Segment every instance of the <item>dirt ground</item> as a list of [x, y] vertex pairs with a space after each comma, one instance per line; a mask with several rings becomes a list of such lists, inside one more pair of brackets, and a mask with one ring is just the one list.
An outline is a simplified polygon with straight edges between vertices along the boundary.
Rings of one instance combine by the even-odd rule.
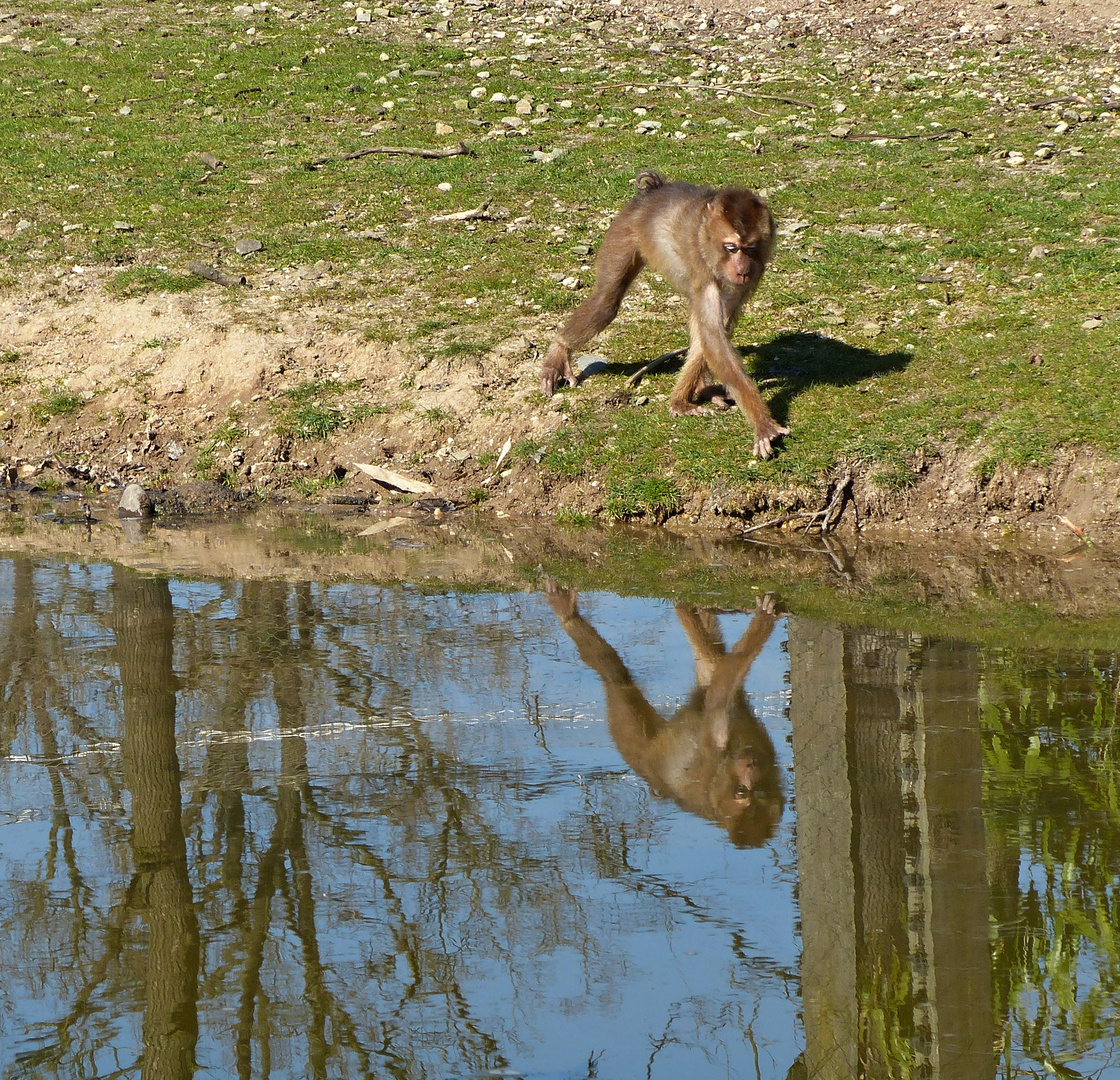
[[[433, 500], [479, 501], [498, 515], [550, 515], [562, 508], [595, 515], [606, 500], [594, 482], [548, 485], [532, 461], [497, 460], [504, 444], [543, 438], [565, 421], [559, 402], [534, 405], [541, 352], [555, 328], [553, 320], [523, 321], [509, 338], [473, 366], [433, 361], [424, 366], [400, 348], [363, 339], [340, 298], [349, 291], [345, 278], [322, 266], [260, 273], [233, 305], [224, 287], [212, 284], [191, 292], [118, 301], [104, 288], [114, 269], [86, 266], [79, 273], [55, 268], [0, 296], [0, 348], [20, 355], [21, 383], [0, 389], [0, 483], [15, 488], [99, 490], [105, 503], [131, 481], [151, 490], [164, 510], [214, 510], [255, 494], [290, 500], [293, 482], [347, 478], [344, 487], [321, 486], [309, 498], [391, 505], [401, 495], [368, 477], [357, 465], [377, 465], [430, 485]], [[1065, 536], [1077, 527], [1092, 537], [1120, 536], [1120, 465], [1091, 453], [1070, 451], [1045, 469], [1002, 471], [984, 482], [967, 454], [953, 453], [923, 463], [919, 484], [902, 495], [882, 492], [855, 475], [843, 528]], [[862, 2], [793, 4], [771, 0], [764, 9], [741, 0], [710, 11], [712, 21], [767, 17], [775, 42], [804, 33], [864, 33], [870, 48], [937, 51], [965, 28], [997, 42], [1027, 36], [1059, 42], [1120, 42], [1120, 4], [1111, 0], [1023, 0], [878, 6]], [[319, 379], [362, 380], [376, 391], [377, 412], [320, 442], [277, 435], [274, 404], [289, 388]], [[687, 492], [684, 512], [667, 524], [680, 531], [741, 529], [766, 518], [768, 500], [737, 507], [731, 516], [706, 490]], [[28, 418], [28, 387], [62, 387], [85, 400], [80, 410], [39, 424]], [[244, 433], [227, 443], [213, 435], [233, 408]], [[811, 511], [823, 505], [829, 492], [796, 492], [785, 496]], [[198, 481], [201, 453], [206, 453], [226, 485]], [[654, 2], [646, 7], [660, 13], [680, 6]]]

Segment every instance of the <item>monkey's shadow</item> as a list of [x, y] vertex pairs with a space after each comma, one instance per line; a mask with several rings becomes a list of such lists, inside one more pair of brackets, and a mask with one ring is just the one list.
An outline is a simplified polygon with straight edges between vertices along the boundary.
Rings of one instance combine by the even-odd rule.
[[[738, 348], [749, 373], [757, 380], [780, 379], [780, 385], [768, 399], [771, 412], [779, 423], [786, 425], [791, 404], [798, 394], [814, 384], [851, 385], [879, 375], [904, 369], [911, 361], [911, 354], [902, 350], [885, 353], [850, 345], [817, 333], [792, 332], [782, 334], [767, 343]], [[683, 364], [683, 355], [680, 361], [670, 361], [663, 370], [670, 370]], [[632, 374], [638, 367], [630, 367], [627, 373]]]
[[[787, 423], [790, 406], [798, 394], [814, 384], [852, 385], [873, 377], [905, 369], [912, 359], [911, 353], [900, 350], [884, 353], [851, 345], [817, 333], [793, 332], [782, 334], [765, 344], [745, 347], [739, 350], [757, 380], [778, 379], [781, 384], [768, 400], [773, 416], [782, 424]], [[752, 357], [756, 358], [752, 366], [748, 359]]]

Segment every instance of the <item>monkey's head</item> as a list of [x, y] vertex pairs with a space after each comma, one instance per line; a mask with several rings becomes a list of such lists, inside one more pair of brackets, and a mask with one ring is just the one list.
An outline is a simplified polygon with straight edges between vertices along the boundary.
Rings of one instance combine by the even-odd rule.
[[764, 727], [747, 708], [742, 708], [729, 734], [729, 740], [719, 753], [719, 766], [712, 775], [708, 793], [714, 815], [737, 847], [757, 847], [765, 843], [775, 835], [784, 810], [784, 799], [780, 772], [773, 744]]
[[715, 269], [720, 277], [732, 286], [746, 290], [749, 296], [758, 285], [772, 253], [775, 228], [768, 206], [760, 196], [748, 189], [726, 188], [717, 192], [707, 204], [707, 215], [704, 226], [709, 249], [717, 258]]

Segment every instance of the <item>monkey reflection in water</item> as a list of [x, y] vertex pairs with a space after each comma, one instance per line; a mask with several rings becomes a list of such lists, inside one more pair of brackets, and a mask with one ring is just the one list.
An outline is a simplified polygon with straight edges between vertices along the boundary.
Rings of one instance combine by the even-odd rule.
[[599, 675], [605, 687], [608, 727], [620, 754], [656, 795], [672, 797], [683, 809], [720, 824], [736, 846], [758, 847], [774, 836], [785, 805], [773, 742], [748, 703], [743, 684], [752, 664], [771, 635], [778, 616], [775, 598], [769, 594], [760, 599], [746, 631], [730, 651], [725, 647], [714, 610], [679, 603], [674, 608], [695, 656], [696, 687], [670, 720], [662, 716], [650, 705], [616, 652], [578, 612], [577, 591], [561, 588], [550, 580], [545, 589], [551, 607], [585, 663]]

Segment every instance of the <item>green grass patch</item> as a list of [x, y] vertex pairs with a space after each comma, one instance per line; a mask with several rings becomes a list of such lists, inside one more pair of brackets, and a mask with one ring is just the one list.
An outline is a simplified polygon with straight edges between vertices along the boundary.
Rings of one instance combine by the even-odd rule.
[[35, 422], [41, 425], [45, 425], [54, 419], [73, 415], [83, 407], [84, 403], [82, 397], [61, 388], [49, 391], [45, 391], [39, 401], [34, 403], [30, 407], [30, 413]]
[[190, 275], [173, 273], [156, 267], [146, 266], [133, 266], [125, 270], [119, 271], [108, 280], [106, 288], [111, 295], [124, 299], [155, 293], [180, 293], [189, 291], [199, 287], [206, 282], [201, 278]]

